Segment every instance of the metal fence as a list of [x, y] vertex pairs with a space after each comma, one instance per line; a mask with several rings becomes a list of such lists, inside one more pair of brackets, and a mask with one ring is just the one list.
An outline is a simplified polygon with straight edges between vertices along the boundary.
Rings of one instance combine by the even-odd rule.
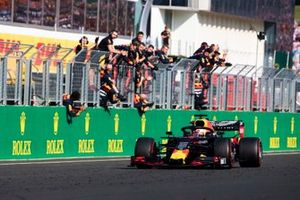
[[[197, 60], [183, 59], [177, 63], [168, 65], [158, 64], [158, 70], [154, 70], [144, 67], [142, 73], [145, 80], [140, 88], [138, 88], [139, 92], [147, 95], [148, 99], [154, 103], [154, 108], [163, 109], [195, 109], [195, 80], [201, 77], [201, 81], [206, 81], [209, 87], [202, 90], [205, 104], [201, 109], [220, 110], [259, 111], [300, 112], [300, 78], [291, 69], [279, 69], [264, 67], [258, 68], [248, 65], [237, 65], [230, 67], [218, 67], [208, 70], [194, 71], [199, 64]], [[62, 95], [76, 90], [81, 93], [81, 102], [94, 107], [100, 107], [100, 99], [99, 90], [101, 86], [100, 77], [100, 72], [107, 54], [106, 52], [83, 50], [70, 61], [66, 61], [66, 57], [71, 53], [73, 49], [55, 47], [47, 54], [42, 54], [44, 47], [38, 48], [29, 45], [23, 45], [15, 43], [10, 45], [8, 49], [2, 50], [0, 54], [0, 105], [62, 105]], [[134, 82], [136, 73], [135, 67], [122, 64], [115, 67], [113, 72], [116, 85], [122, 95], [126, 97], [126, 101], [111, 106], [122, 107], [134, 107], [134, 96], [135, 92]]]

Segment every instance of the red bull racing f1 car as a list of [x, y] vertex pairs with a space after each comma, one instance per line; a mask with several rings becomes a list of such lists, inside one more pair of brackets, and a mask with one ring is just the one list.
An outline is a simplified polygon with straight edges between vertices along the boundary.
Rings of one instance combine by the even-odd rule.
[[[262, 160], [262, 144], [260, 139], [255, 137], [247, 138], [244, 137], [244, 124], [241, 120], [229, 121], [211, 121], [207, 119], [202, 115], [198, 115], [199, 119], [193, 121], [191, 125], [182, 128], [183, 136], [181, 137], [174, 137], [171, 132], [167, 132], [168, 136], [161, 138], [167, 139], [167, 143], [165, 144], [156, 143], [153, 138], [146, 137], [142, 137], [137, 140], [135, 148], [135, 154], [131, 158], [131, 166], [135, 166], [138, 168], [167, 167], [181, 167], [185, 166], [190, 167], [202, 167], [207, 166], [219, 168], [231, 168], [235, 162], [238, 162], [241, 167], [260, 167]], [[225, 137], [224, 133], [228, 131], [236, 131], [235, 135], [231, 137]]]

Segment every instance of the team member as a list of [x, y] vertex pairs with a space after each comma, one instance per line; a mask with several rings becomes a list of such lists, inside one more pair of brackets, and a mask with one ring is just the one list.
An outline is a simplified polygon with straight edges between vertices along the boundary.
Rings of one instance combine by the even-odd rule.
[[66, 93], [63, 97], [63, 104], [66, 108], [67, 114], [67, 119], [68, 123], [72, 123], [72, 118], [75, 117], [79, 116], [81, 112], [83, 112], [85, 109], [84, 105], [79, 101], [81, 96], [79, 92], [77, 91], [73, 91], [71, 95], [67, 94]]
[[206, 79], [207, 73], [203, 79], [202, 76], [200, 79], [198, 78], [195, 79], [194, 88], [194, 108], [198, 110], [199, 110], [203, 109], [203, 106], [208, 103], [207, 102], [206, 96], [209, 85], [207, 78]]
[[160, 62], [164, 64], [168, 64], [173, 62], [172, 58], [169, 58], [168, 55], [169, 47], [165, 45], [163, 45], [160, 51], [157, 51], [157, 55]]
[[142, 114], [148, 110], [152, 107], [154, 103], [153, 102], [149, 102], [146, 95], [144, 94], [135, 94], [134, 99], [134, 107], [138, 109], [139, 113]]
[[101, 51], [106, 51], [112, 53], [120, 53], [120, 51], [116, 50], [114, 47], [113, 43], [114, 39], [118, 38], [118, 31], [116, 30], [112, 30], [114, 31], [111, 31], [109, 35], [101, 40], [99, 44], [97, 44], [97, 49]]
[[87, 49], [88, 46], [87, 46], [89, 43], [88, 38], [85, 36], [84, 36], [79, 40], [79, 44], [75, 47], [75, 53], [77, 54], [83, 49]]
[[112, 78], [112, 65], [108, 65], [105, 67], [106, 68], [101, 70], [101, 82], [100, 95], [101, 99], [100, 102], [100, 106], [104, 107], [106, 110], [108, 107], [108, 102], [112, 103], [110, 104], [115, 104], [125, 100], [125, 99], [121, 94], [120, 96], [119, 91], [117, 88], [115, 84], [115, 82]]
[[161, 32], [162, 41], [163, 45], [168, 46], [169, 46], [169, 42], [170, 36], [170, 34], [171, 36], [170, 31], [166, 25], [164, 31]]
[[144, 34], [141, 30], [140, 33], [139, 31], [136, 37], [132, 39], [131, 43], [142, 43], [144, 38]]

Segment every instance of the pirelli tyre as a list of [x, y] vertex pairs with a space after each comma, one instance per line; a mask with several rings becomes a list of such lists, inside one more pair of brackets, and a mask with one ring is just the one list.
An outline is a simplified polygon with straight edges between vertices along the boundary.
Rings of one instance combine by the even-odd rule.
[[252, 137], [254, 138], [242, 138], [239, 143], [239, 163], [241, 167], [260, 167], [262, 162], [262, 144], [259, 138], [256, 138]]
[[[145, 160], [149, 162], [154, 161], [157, 157], [157, 150], [155, 141], [153, 138], [145, 137], [141, 137], [136, 141], [135, 150], [135, 157], [137, 157], [141, 156], [145, 157]], [[145, 165], [141, 164], [143, 165], [137, 165], [137, 168], [151, 168], [151, 165]]]
[[228, 138], [216, 138], [214, 142], [214, 155], [219, 157], [221, 158], [220, 163], [220, 165], [216, 167], [228, 168], [231, 168], [233, 163], [232, 146], [231, 140]]

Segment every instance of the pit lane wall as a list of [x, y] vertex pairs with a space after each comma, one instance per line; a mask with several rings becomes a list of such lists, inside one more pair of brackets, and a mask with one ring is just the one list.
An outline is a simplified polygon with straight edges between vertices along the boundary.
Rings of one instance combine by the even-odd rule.
[[299, 146], [300, 124], [300, 115], [296, 113], [225, 112], [170, 110], [155, 110], [149, 111], [144, 115], [140, 116], [135, 109], [111, 109], [109, 113], [98, 107], [97, 109], [89, 108], [78, 117], [72, 119], [71, 123], [67, 122], [65, 107], [38, 107], [0, 106], [0, 160], [36, 159], [59, 158], [84, 157], [105, 156], [128, 156], [133, 154], [135, 142], [137, 138], [142, 136], [153, 137], [159, 140], [161, 136], [165, 136], [165, 131], [172, 131], [176, 136], [181, 134], [180, 128], [189, 124], [190, 121], [194, 119], [194, 114], [207, 114], [210, 119], [217, 120], [231, 120], [240, 119], [245, 122], [245, 135], [259, 137], [262, 139], [264, 151], [268, 152], [273, 151], [291, 151], [300, 150]]

